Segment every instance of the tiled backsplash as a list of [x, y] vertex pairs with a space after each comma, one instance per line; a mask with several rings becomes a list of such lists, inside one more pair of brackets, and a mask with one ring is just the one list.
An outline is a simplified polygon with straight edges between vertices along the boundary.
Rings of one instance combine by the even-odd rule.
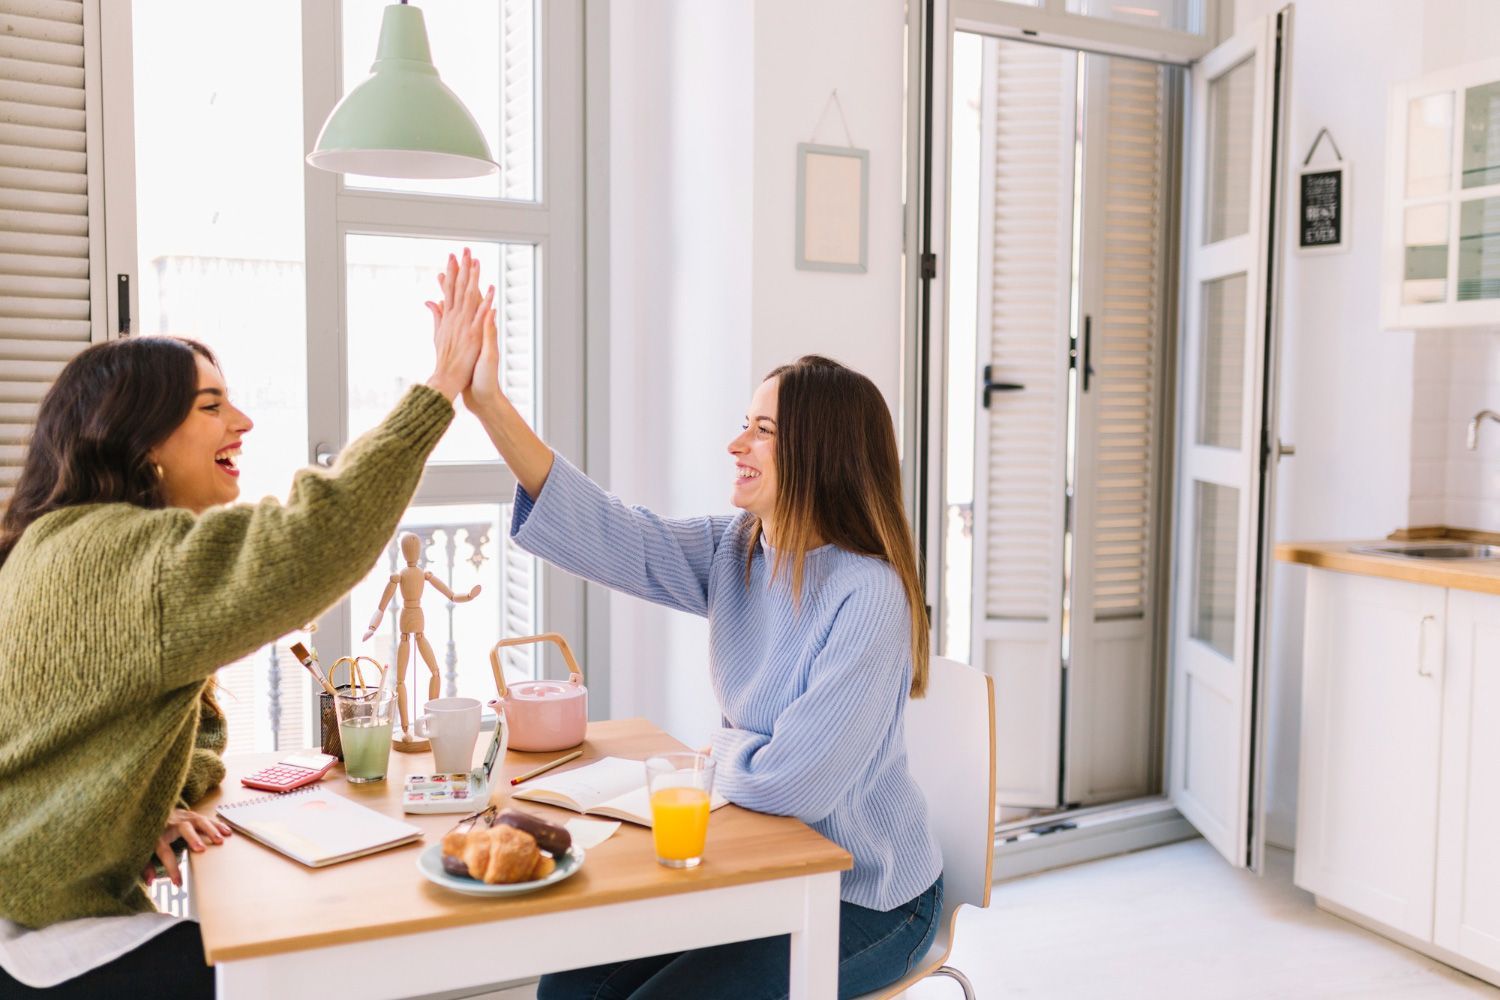
[[1466, 427], [1476, 412], [1487, 408], [1500, 412], [1500, 330], [1427, 331], [1416, 334], [1413, 365], [1410, 526], [1441, 525], [1500, 533], [1500, 424], [1486, 420], [1479, 427], [1477, 448], [1470, 452], [1466, 446]]

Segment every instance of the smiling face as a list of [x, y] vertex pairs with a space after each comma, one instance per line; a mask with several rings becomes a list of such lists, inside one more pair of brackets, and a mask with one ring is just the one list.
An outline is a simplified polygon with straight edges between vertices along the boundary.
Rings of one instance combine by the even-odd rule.
[[186, 508], [200, 514], [209, 507], [232, 502], [239, 496], [237, 464], [241, 438], [252, 429], [253, 423], [245, 414], [230, 404], [222, 373], [204, 357], [196, 355], [198, 388], [190, 414], [165, 440], [151, 451], [149, 457], [161, 469], [163, 497], [169, 506]]
[[777, 429], [777, 407], [779, 379], [771, 378], [762, 382], [753, 395], [742, 432], [729, 443], [728, 450], [735, 460], [735, 475], [732, 499], [733, 504], [758, 516], [770, 534], [777, 496], [777, 482], [775, 457]]

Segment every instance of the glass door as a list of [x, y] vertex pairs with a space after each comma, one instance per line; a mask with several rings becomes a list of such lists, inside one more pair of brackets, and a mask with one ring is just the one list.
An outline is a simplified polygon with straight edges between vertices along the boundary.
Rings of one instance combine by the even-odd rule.
[[1182, 71], [1159, 64], [960, 32], [954, 35], [945, 501], [943, 647], [996, 677], [998, 799], [1008, 821], [1039, 811], [1122, 800], [1160, 792], [1161, 671], [1158, 666], [1164, 462], [1162, 441], [1175, 205], [1176, 142]]
[[1255, 23], [1205, 57], [1194, 72], [1184, 259], [1186, 265], [1178, 429], [1177, 570], [1174, 579], [1168, 791], [1175, 806], [1232, 865], [1258, 867], [1263, 831], [1252, 804], [1255, 783], [1263, 600], [1272, 459], [1267, 442], [1274, 441], [1275, 275], [1280, 234], [1275, 231], [1279, 170], [1276, 160], [1282, 85], [1279, 69], [1290, 26], [1288, 12]]

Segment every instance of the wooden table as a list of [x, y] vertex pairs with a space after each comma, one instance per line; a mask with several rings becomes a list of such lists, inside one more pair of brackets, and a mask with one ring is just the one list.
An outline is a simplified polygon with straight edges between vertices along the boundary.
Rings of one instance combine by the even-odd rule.
[[[311, 870], [241, 834], [190, 858], [192, 898], [208, 961], [215, 966], [220, 1000], [346, 996], [377, 1000], [488, 985], [543, 973], [781, 934], [791, 934], [791, 997], [812, 1000], [836, 996], [840, 873], [853, 865], [848, 853], [797, 820], [758, 814], [732, 805], [713, 812], [702, 866], [691, 870], [670, 870], [656, 863], [649, 830], [627, 823], [606, 842], [588, 851], [582, 870], [549, 888], [511, 898], [481, 898], [457, 894], [428, 882], [416, 869], [417, 857], [459, 819], [459, 815], [402, 815], [398, 796], [406, 775], [430, 772], [430, 754], [392, 754], [387, 782], [351, 786], [337, 766], [323, 784], [340, 795], [423, 828], [422, 841], [329, 867]], [[644, 719], [591, 723], [577, 768], [605, 755], [639, 759], [683, 746]], [[280, 754], [231, 755], [224, 784], [195, 808], [202, 809], [263, 794], [239, 785], [240, 776], [273, 762]], [[559, 755], [512, 753], [495, 770], [505, 779]], [[561, 823], [575, 814], [534, 803], [517, 803]], [[480, 739], [476, 762], [488, 741]]]

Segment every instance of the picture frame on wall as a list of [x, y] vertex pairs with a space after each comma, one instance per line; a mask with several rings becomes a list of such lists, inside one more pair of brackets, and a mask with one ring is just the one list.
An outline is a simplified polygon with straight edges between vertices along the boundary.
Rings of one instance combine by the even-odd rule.
[[799, 143], [797, 149], [796, 268], [806, 270], [858, 273], [867, 273], [868, 235], [869, 154], [866, 149]]

